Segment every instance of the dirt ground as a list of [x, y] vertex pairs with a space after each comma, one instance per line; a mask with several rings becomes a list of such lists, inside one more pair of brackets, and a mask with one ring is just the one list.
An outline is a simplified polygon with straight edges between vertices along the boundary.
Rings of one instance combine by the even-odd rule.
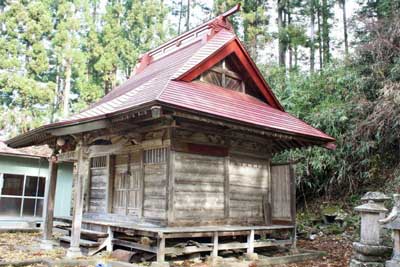
[[[50, 259], [62, 259], [65, 255], [65, 249], [59, 248], [53, 250], [47, 251], [40, 250], [40, 233], [0, 233], [0, 263], [5, 262], [28, 260], [43, 258]], [[313, 261], [284, 265], [275, 265], [282, 267], [342, 267], [347, 266], [352, 252], [352, 241], [345, 237], [337, 235], [331, 235], [327, 236], [319, 236], [314, 241], [308, 240], [298, 240], [298, 248], [308, 249], [328, 252], [327, 256], [317, 261]], [[193, 267], [208, 266], [203, 263], [193, 263], [185, 261], [181, 266], [188, 266]], [[255, 265], [250, 267], [257, 267]]]

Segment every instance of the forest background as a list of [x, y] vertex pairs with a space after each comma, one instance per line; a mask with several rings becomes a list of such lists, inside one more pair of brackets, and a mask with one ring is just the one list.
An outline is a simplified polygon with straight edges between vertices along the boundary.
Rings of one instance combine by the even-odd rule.
[[159, 0], [0, 0], [0, 115], [0, 138], [6, 139], [44, 124], [59, 120], [88, 106], [130, 77], [141, 54], [174, 36], [208, 20], [240, 2], [243, 10], [233, 16], [232, 22], [238, 35], [254, 59], [287, 111], [337, 138], [337, 149], [333, 151], [317, 148], [286, 152], [276, 157], [276, 161], [299, 161], [296, 168], [299, 200], [303, 203], [318, 196], [326, 199], [353, 198], [368, 190], [392, 192], [399, 191], [400, 184], [400, 0]]

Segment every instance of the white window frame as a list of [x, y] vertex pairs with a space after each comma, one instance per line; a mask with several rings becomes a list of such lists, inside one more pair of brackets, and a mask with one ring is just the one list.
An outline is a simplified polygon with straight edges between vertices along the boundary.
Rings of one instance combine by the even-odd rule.
[[[38, 215], [37, 214], [37, 206], [38, 200], [43, 200], [44, 202], [45, 196], [41, 197], [37, 196], [38, 195], [39, 187], [39, 179], [41, 178], [45, 179], [45, 183], [44, 185], [46, 189], [46, 183], [47, 177], [41, 176], [37, 176], [24, 174], [10, 173], [0, 173], [0, 198], [14, 198], [21, 199], [20, 212], [18, 213], [20, 213], [19, 217], [42, 217], [42, 214]], [[6, 174], [13, 175], [17, 175], [22, 176], [24, 177], [22, 195], [4, 195], [3, 196], [2, 191], [4, 184], [4, 175], [8, 175]], [[26, 180], [28, 176], [31, 177], [35, 177], [40, 178], [37, 180], [36, 189], [36, 196], [25, 196], [25, 192]], [[23, 215], [24, 205], [25, 199], [34, 199], [35, 201], [34, 210], [34, 214], [29, 216], [25, 216]], [[1, 213], [0, 216], [2, 216]]]

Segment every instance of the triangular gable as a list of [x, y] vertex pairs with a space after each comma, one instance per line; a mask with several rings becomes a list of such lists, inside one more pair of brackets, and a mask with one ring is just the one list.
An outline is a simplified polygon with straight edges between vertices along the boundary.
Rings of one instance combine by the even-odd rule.
[[[280, 110], [284, 110], [267, 83], [262, 76], [260, 72], [245, 49], [237, 38], [234, 38], [222, 47], [213, 52], [212, 54], [199, 63], [193, 66], [174, 80], [179, 80], [189, 82], [195, 81], [197, 79], [203, 74], [210, 70], [224, 60], [231, 57], [235, 57], [238, 61], [243, 69], [241, 72], [242, 78], [254, 84], [255, 88], [269, 105]], [[257, 97], [257, 92], [254, 92], [252, 95]]]

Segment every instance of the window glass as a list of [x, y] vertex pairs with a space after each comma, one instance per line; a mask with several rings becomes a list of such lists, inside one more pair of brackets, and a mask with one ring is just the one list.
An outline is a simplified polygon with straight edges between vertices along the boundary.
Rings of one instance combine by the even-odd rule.
[[35, 204], [36, 200], [34, 199], [24, 199], [23, 210], [23, 216], [34, 216], [35, 208]]
[[39, 177], [38, 193], [38, 195], [36, 196], [40, 197], [44, 197], [45, 187], [45, 180], [47, 180], [43, 177]]
[[37, 199], [36, 206], [36, 217], [41, 217], [43, 212], [43, 204], [44, 200], [42, 199]]
[[20, 198], [15, 198], [1, 197], [0, 200], [0, 214], [3, 216], [20, 216], [21, 203], [22, 199]]
[[16, 195], [21, 196], [23, 193], [23, 185], [24, 177], [23, 175], [5, 174], [3, 176], [3, 182], [2, 195]]
[[25, 196], [36, 196], [38, 187], [38, 178], [36, 177], [28, 176], [26, 177], [25, 188]]

